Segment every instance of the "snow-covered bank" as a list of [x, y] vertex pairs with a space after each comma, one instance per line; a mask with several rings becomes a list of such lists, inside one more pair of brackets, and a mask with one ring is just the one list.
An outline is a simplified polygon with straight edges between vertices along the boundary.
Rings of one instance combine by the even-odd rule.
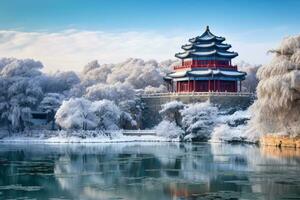
[[27, 137], [11, 137], [0, 140], [0, 142], [5, 143], [110, 143], [131, 142], [178, 142], [178, 140], [173, 140], [166, 138], [158, 136], [120, 136], [122, 137], [114, 138], [104, 137], [86, 138], [84, 139], [76, 137], [54, 137], [46, 139], [35, 138]]
[[[69, 129], [57, 131], [41, 130], [29, 130], [18, 133], [12, 133], [12, 135], [5, 134], [0, 137], [0, 142], [21, 142], [46, 143], [103, 143], [126, 142], [198, 142], [204, 142], [208, 141], [213, 142], [239, 142], [254, 143], [258, 141], [250, 135], [248, 135], [248, 130], [247, 122], [250, 117], [250, 112], [247, 110], [222, 110], [208, 102], [189, 104], [185, 104], [175, 101], [163, 105], [160, 113], [163, 119], [158, 125], [151, 130], [129, 130], [117, 129], [113, 130], [107, 129], [93, 130]], [[106, 118], [109, 122], [110, 117]]]
[[223, 109], [222, 109], [208, 102], [188, 104], [184, 104], [181, 102], [173, 101], [162, 105], [162, 109], [160, 112], [163, 120], [155, 127], [157, 133], [158, 133], [162, 136], [171, 138], [174, 137], [179, 137], [181, 141], [190, 141], [195, 142], [199, 141], [222, 142], [238, 142], [255, 143], [259, 140], [246, 130], [249, 128], [247, 123], [251, 116], [250, 110]]
[[177, 142], [180, 140], [175, 138], [172, 139], [160, 136], [150, 135], [136, 136], [138, 135], [127, 136], [129, 135], [123, 135], [122, 131], [117, 131], [110, 134], [105, 134], [104, 132], [92, 131], [82, 131], [78, 132], [74, 131], [73, 132], [61, 131], [52, 131], [36, 130], [30, 132], [15, 134], [11, 136], [3, 137], [5, 138], [0, 139], [0, 142], [5, 143], [108, 143], [131, 142]]

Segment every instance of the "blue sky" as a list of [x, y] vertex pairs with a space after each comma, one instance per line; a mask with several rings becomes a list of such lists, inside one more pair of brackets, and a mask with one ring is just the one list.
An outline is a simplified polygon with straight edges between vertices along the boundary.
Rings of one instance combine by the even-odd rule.
[[[67, 30], [88, 31], [100, 32], [110, 34], [123, 34], [128, 33], [155, 34], [156, 37], [170, 37], [177, 38], [181, 42], [183, 38], [187, 39], [197, 34], [201, 34], [206, 25], [210, 25], [211, 29], [215, 34], [225, 36], [234, 47], [236, 42], [238, 50], [242, 51], [242, 59], [247, 58], [244, 52], [247, 52], [247, 42], [252, 44], [251, 50], [254, 45], [270, 47], [279, 43], [283, 37], [300, 33], [300, 13], [299, 9], [300, 5], [300, 1], [296, 0], [274, 0], [270, 1], [242, 0], [216, 0], [212, 1], [190, 0], [107, 0], [15, 0], [0, 0], [0, 30], [5, 31], [13, 31], [31, 33], [31, 32], [48, 33], [60, 33]], [[268, 61], [267, 56], [258, 58], [246, 60], [253, 63], [264, 63]], [[169, 57], [173, 59], [173, 54], [180, 51], [180, 44], [177, 44], [178, 47], [169, 51], [174, 53]], [[103, 59], [103, 61], [114, 61], [113, 57], [110, 59]], [[38, 42], [32, 37], [26, 44], [30, 41]], [[26, 57], [19, 52], [18, 57]], [[135, 55], [128, 55], [128, 57], [135, 57]], [[150, 45], [144, 48], [152, 48]], [[32, 56], [28, 52], [26, 56]], [[162, 56], [157, 55], [158, 59]], [[153, 53], [152, 57], [156, 58]], [[1, 52], [5, 52], [3, 48]]]

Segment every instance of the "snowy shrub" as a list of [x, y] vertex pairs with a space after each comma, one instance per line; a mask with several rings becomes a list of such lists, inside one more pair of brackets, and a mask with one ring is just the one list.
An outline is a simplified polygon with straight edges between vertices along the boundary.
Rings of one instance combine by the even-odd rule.
[[121, 115], [121, 111], [112, 101], [106, 100], [103, 100], [99, 101], [92, 102], [91, 109], [95, 116], [97, 123], [97, 128], [103, 130], [115, 130], [119, 129], [119, 123]]
[[120, 128], [125, 129], [136, 129], [138, 125], [137, 121], [132, 117], [130, 113], [122, 111], [124, 112], [121, 113], [120, 120]]
[[[216, 120], [217, 119], [218, 109], [207, 102], [202, 103], [188, 104], [186, 105], [181, 102], [176, 101], [172, 101], [162, 105], [162, 109], [160, 110], [160, 114], [164, 120], [156, 127], [157, 132], [160, 132], [158, 128], [164, 128], [164, 130], [170, 129], [171, 130], [177, 130], [177, 133], [183, 134], [180, 137], [181, 139], [190, 141], [199, 140], [208, 140]], [[164, 134], [172, 134], [170, 131]], [[163, 130], [161, 133], [163, 134]]]
[[91, 108], [91, 101], [87, 100], [83, 98], [71, 98], [70, 100], [66, 101], [64, 101], [58, 110], [55, 116], [56, 122], [59, 126], [65, 129], [81, 129], [85, 130], [90, 129], [95, 129], [97, 125], [97, 121], [95, 116]]
[[43, 111], [56, 111], [60, 106], [61, 105], [64, 98], [64, 95], [57, 93], [46, 93], [44, 97], [39, 106], [39, 108]]
[[140, 99], [138, 98], [133, 99], [135, 100], [129, 100], [121, 101], [118, 105], [123, 112], [124, 113], [121, 117], [121, 127], [125, 129], [134, 129], [139, 128], [141, 127], [142, 119], [142, 109], [143, 107]]
[[176, 125], [181, 125], [181, 113], [180, 111], [184, 108], [184, 104], [182, 102], [176, 101], [172, 101], [162, 105], [162, 109], [159, 112], [163, 119], [172, 122], [174, 121]]
[[251, 116], [250, 113], [249, 109], [247, 110], [239, 110], [233, 113], [232, 114], [227, 112], [219, 114], [218, 118], [216, 120], [216, 124], [212, 132], [211, 137], [211, 141], [216, 142], [225, 141], [229, 142], [236, 141], [242, 141], [255, 142], [248, 134], [246, 131], [247, 129], [247, 123]]
[[173, 139], [174, 138], [180, 138], [184, 133], [184, 132], [180, 127], [175, 124], [175, 122], [171, 122], [167, 120], [164, 120], [158, 124], [155, 128], [157, 135], [160, 136]]
[[180, 112], [182, 116], [182, 126], [185, 131], [186, 137], [183, 139], [188, 140], [206, 140], [210, 138], [210, 135], [214, 125], [214, 123], [217, 117], [218, 109], [207, 102], [203, 103], [200, 103], [190, 104], [184, 109], [180, 111]]
[[82, 98], [71, 98], [70, 100], [64, 101], [58, 110], [55, 116], [56, 122], [58, 125], [65, 129], [72, 129], [95, 130], [93, 129], [100, 130], [116, 130], [120, 129], [121, 120], [127, 120], [131, 122], [129, 123], [134, 123], [130, 114], [121, 111], [119, 107], [113, 102], [108, 100], [104, 100], [96, 101], [92, 102], [86, 99]]

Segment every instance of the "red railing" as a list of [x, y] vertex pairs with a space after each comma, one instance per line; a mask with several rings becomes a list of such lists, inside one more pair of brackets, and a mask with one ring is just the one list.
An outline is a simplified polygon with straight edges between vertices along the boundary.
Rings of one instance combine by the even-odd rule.
[[237, 70], [237, 66], [236, 65], [232, 66], [230, 62], [226, 61], [216, 61], [212, 60], [206, 61], [194, 60], [192, 61], [186, 61], [182, 62], [182, 65], [174, 67], [174, 70], [186, 69], [195, 68], [221, 68], [228, 69]]

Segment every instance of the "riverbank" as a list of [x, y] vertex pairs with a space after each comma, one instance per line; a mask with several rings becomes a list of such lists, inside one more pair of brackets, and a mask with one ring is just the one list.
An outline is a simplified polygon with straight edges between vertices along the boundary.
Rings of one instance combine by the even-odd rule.
[[31, 131], [26, 131], [22, 133], [15, 133], [12, 135], [7, 135], [1, 137], [0, 142], [5, 143], [109, 143], [132, 142], [179, 142], [179, 138], [174, 138], [172, 139], [156, 135], [149, 135], [149, 131], [144, 135], [138, 135], [136, 134], [128, 135], [128, 131], [124, 134], [122, 130], [116, 131], [111, 131], [110, 133], [101, 131], [71, 131], [73, 132], [63, 130], [59, 131], [39, 130], [35, 130]]
[[264, 135], [266, 136], [262, 136], [260, 140], [260, 144], [264, 146], [268, 146], [285, 147], [300, 148], [300, 137], [295, 137], [295, 138], [287, 136], [283, 136], [277, 135], [276, 136], [272, 135]]

